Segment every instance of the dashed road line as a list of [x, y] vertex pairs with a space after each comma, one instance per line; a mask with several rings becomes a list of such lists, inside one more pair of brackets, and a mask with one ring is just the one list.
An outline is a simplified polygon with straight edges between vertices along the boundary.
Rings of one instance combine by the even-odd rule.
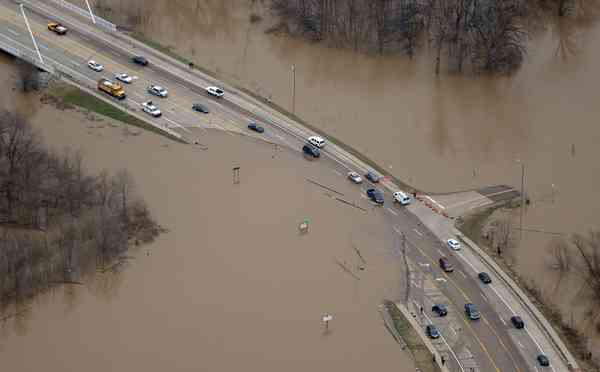
[[398, 216], [398, 213], [396, 212], [392, 209], [388, 207], [386, 207], [386, 210], [392, 214], [396, 216]]
[[14, 35], [17, 36], [19, 35], [17, 32], [9, 28], [7, 28], [7, 32], [8, 31]]
[[466, 274], [461, 271], [462, 270], [457, 270], [457, 272], [465, 278], [467, 278]]
[[412, 230], [418, 235], [422, 237], [423, 235], [420, 231], [415, 228], [415, 229]]
[[499, 317], [500, 321], [506, 326], [507, 324], [505, 320], [501, 317]]
[[445, 256], [443, 252], [439, 249], [437, 249], [438, 253], [442, 256]]
[[342, 176], [342, 173], [335, 169], [331, 170], [336, 174]]

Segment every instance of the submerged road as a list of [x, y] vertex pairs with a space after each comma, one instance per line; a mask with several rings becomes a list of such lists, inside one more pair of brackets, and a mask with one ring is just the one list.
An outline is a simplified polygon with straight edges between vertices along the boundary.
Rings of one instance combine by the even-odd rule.
[[[45, 1], [25, 1], [31, 4], [31, 9], [26, 8], [30, 24], [45, 62], [59, 69], [79, 84], [93, 89], [100, 78], [114, 79], [114, 74], [125, 73], [135, 77], [131, 84], [124, 84], [128, 97], [122, 104], [141, 115], [141, 104], [151, 99], [161, 110], [164, 116], [156, 119], [148, 116], [148, 120], [177, 133], [192, 142], [198, 139], [204, 129], [213, 128], [260, 137], [272, 143], [298, 150], [298, 154], [310, 131], [298, 125], [262, 102], [232, 87], [225, 86], [225, 99], [215, 99], [206, 95], [204, 89], [211, 85], [222, 85], [210, 77], [189, 69], [157, 51], [150, 51], [133, 40], [101, 30], [82, 17], [56, 7]], [[435, 280], [441, 292], [450, 300], [449, 309], [455, 313], [463, 333], [463, 340], [469, 347], [480, 371], [503, 371], [518, 372], [547, 370], [567, 372], [567, 367], [555, 351], [547, 348], [541, 349], [540, 343], [529, 332], [514, 329], [509, 321], [512, 310], [507, 310], [515, 300], [502, 297], [493, 287], [501, 284], [483, 285], [477, 278], [479, 263], [471, 261], [459, 253], [452, 253], [442, 242], [423, 226], [417, 217], [393, 202], [390, 193], [385, 192], [386, 205], [376, 213], [385, 213], [391, 227], [398, 233], [404, 233], [409, 247], [408, 256], [411, 261], [427, 268], [423, 273]], [[36, 50], [17, 4], [8, 0], [0, 0], [0, 43], [37, 58]], [[331, 169], [343, 178], [350, 169], [365, 173], [365, 166], [350, 154], [332, 144], [328, 144], [320, 161], [330, 163]], [[464, 315], [463, 305], [468, 302], [475, 303], [483, 315], [481, 321], [468, 321]], [[66, 36], [55, 35], [47, 29], [47, 22], [58, 18], [70, 28]], [[147, 93], [147, 87], [151, 84], [159, 85], [169, 90], [169, 98], [158, 98]], [[447, 274], [439, 269], [438, 259], [446, 255], [455, 267], [455, 273]], [[250, 120], [256, 120], [267, 129], [264, 135], [248, 132], [246, 127]], [[141, 67], [131, 63], [131, 55], [145, 55], [151, 63], [148, 67]], [[446, 364], [454, 371], [470, 371], [455, 356]], [[542, 352], [548, 355], [552, 363], [551, 367], [539, 367], [535, 358]], [[86, 66], [89, 59], [105, 65], [104, 71], [97, 73]], [[191, 110], [193, 103], [200, 103], [209, 108], [211, 114], [201, 114]], [[363, 196], [368, 184], [356, 186], [357, 197]]]

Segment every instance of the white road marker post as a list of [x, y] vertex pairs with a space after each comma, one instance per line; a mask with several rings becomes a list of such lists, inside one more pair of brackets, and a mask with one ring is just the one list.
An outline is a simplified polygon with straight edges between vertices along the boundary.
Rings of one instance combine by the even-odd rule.
[[329, 327], [328, 329], [329, 322], [333, 319], [333, 316], [329, 314], [325, 314], [322, 318], [322, 320], [325, 326], [325, 330], [328, 331]]
[[34, 45], [36, 51], [40, 60], [40, 64], [44, 64], [44, 62], [41, 54], [34, 36], [31, 29], [26, 15], [24, 9], [24, 5], [20, 3], [20, 8], [22, 15], [23, 15], [26, 26], [29, 32]]
[[93, 23], [96, 24], [96, 21], [90, 5], [89, 0], [85, 0], [87, 7], [91, 17]]

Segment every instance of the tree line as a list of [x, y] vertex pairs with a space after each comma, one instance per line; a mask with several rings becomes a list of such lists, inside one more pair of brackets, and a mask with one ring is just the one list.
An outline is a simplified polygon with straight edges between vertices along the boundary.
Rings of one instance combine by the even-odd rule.
[[468, 68], [472, 71], [507, 73], [513, 71], [520, 66], [524, 58], [528, 36], [527, 23], [541, 12], [555, 12], [560, 16], [567, 15], [576, 0], [272, 0], [272, 8], [286, 23], [292, 34], [304, 36], [316, 41], [325, 41], [336, 47], [348, 47], [358, 51], [379, 53], [402, 52], [412, 58], [421, 49], [429, 51], [433, 60], [435, 73], [439, 74], [442, 63], [450, 71], [462, 72]]
[[38, 132], [33, 129], [22, 116], [6, 111], [0, 113], [0, 305], [27, 298], [57, 283], [71, 283], [80, 281], [87, 273], [106, 268], [125, 252], [131, 243], [152, 241], [162, 230], [152, 218], [143, 201], [135, 196], [133, 180], [126, 170], [122, 170], [113, 175], [103, 171], [96, 175], [90, 175], [85, 170], [81, 153], [67, 150], [62, 153], [50, 152], [44, 145]]

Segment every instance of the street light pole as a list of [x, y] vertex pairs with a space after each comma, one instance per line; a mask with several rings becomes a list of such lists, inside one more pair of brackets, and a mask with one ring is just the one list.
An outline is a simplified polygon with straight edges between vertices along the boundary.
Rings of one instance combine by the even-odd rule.
[[87, 7], [91, 17], [92, 22], [95, 24], [96, 24], [96, 21], [90, 5], [89, 0], [85, 0]]
[[295, 95], [296, 81], [295, 64], [291, 66], [292, 72], [292, 114], [295, 114]]
[[30, 35], [39, 58], [41, 64], [44, 64], [44, 62], [41, 54], [34, 36], [31, 29], [26, 15], [24, 9], [24, 5], [20, 3], [20, 9], [22, 14], [24, 18], [24, 20]]

